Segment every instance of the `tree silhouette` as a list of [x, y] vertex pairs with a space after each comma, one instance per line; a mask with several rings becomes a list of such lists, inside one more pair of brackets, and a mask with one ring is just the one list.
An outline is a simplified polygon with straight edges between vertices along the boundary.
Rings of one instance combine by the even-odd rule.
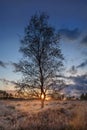
[[60, 71], [63, 66], [63, 61], [62, 63], [63, 57], [59, 44], [60, 37], [59, 35], [54, 28], [49, 25], [48, 22], [49, 16], [44, 13], [39, 13], [41, 14], [36, 14], [32, 16], [29, 22], [29, 23], [25, 29], [25, 33], [23, 39], [21, 40], [21, 44], [20, 51], [24, 56], [20, 61], [19, 63], [14, 63], [15, 69], [16, 67], [16, 72], [20, 72], [23, 74], [23, 78], [22, 83], [18, 86], [20, 86], [20, 89], [28, 89], [29, 91], [31, 90], [37, 94], [40, 92], [40, 96], [42, 104], [41, 107], [44, 107], [44, 101], [46, 97], [46, 94], [47, 90], [51, 88], [53, 84], [57, 82], [58, 78], [56, 77], [58, 76]]
[[84, 94], [83, 92], [80, 97], [81, 100], [87, 100], [87, 93]]
[[10, 96], [11, 95], [6, 92], [7, 91], [0, 90], [0, 99], [8, 99]]

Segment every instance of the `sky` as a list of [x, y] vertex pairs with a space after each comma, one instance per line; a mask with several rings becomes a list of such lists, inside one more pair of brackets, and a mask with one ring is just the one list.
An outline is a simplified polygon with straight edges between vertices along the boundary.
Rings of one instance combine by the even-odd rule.
[[16, 81], [21, 78], [21, 74], [16, 73], [12, 72], [14, 71], [13, 65], [12, 67], [12, 62], [18, 62], [22, 56], [18, 50], [19, 50], [20, 46], [20, 41], [22, 37], [23, 39], [24, 33], [24, 29], [27, 25], [32, 15], [33, 15], [37, 12], [46, 12], [50, 17], [49, 22], [61, 35], [60, 46], [65, 59], [64, 64], [65, 68], [65, 72], [64, 75], [73, 81], [75, 85], [84, 86], [87, 88], [87, 37], [87, 0], [0, 0], [0, 89], [8, 89], [6, 85], [1, 82], [4, 80], [12, 81]]

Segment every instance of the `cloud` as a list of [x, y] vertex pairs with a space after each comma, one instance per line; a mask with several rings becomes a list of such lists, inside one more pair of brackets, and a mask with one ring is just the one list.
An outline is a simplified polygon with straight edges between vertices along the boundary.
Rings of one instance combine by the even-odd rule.
[[71, 77], [71, 78], [77, 86], [86, 86], [87, 88], [87, 74], [83, 74], [85, 75], [79, 75], [75, 77]]
[[7, 65], [8, 64], [2, 61], [0, 61], [0, 67], [6, 68]]
[[77, 75], [73, 76], [74, 75], [70, 76], [66, 76], [65, 78], [69, 80], [71, 80], [75, 83], [73, 84], [79, 86], [79, 85], [86, 86], [87, 88], [87, 73], [86, 73], [82, 75], [79, 75], [75, 76]]
[[81, 44], [82, 44], [86, 46], [87, 46], [87, 35], [82, 39]]
[[79, 37], [81, 33], [78, 28], [76, 28], [72, 30], [71, 30], [67, 28], [63, 28], [65, 29], [60, 29], [59, 32], [59, 34], [63, 36], [63, 37], [68, 39], [69, 40], [76, 40], [78, 37], [79, 39]]
[[65, 88], [62, 90], [63, 93], [71, 96], [76, 96], [77, 97], [81, 95], [79, 94], [86, 93], [87, 93], [87, 73], [83, 75], [72, 76], [68, 77], [65, 78], [74, 82], [67, 85], [69, 86]]
[[68, 73], [69, 72], [74, 75], [75, 74], [77, 73], [77, 69], [74, 65], [69, 69]]
[[4, 78], [0, 78], [0, 81], [6, 84], [7, 85], [12, 84], [17, 85], [18, 83], [14, 81], [10, 81], [10, 80]]
[[87, 56], [87, 51], [82, 51], [82, 54], [85, 56]]
[[72, 76], [68, 77], [68, 79], [71, 79], [74, 83], [75, 84], [70, 84], [69, 86], [72, 92], [72, 88], [73, 89], [77, 90], [81, 93], [87, 92], [87, 74], [82, 75]]
[[77, 68], [82, 68], [87, 66], [87, 60], [85, 60], [85, 61], [78, 65]]

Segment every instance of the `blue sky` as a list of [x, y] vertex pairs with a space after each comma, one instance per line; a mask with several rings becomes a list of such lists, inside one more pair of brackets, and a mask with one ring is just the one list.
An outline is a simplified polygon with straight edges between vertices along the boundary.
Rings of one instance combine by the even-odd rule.
[[[62, 52], [64, 54], [65, 60], [64, 64], [66, 69], [66, 71], [65, 75], [73, 76], [73, 71], [77, 70], [75, 74], [75, 76], [79, 75], [83, 75], [87, 74], [87, 0], [37, 0], [0, 0], [0, 79], [15, 80], [15, 81], [19, 79], [20, 79], [21, 75], [13, 72], [14, 68], [11, 64], [13, 62], [18, 62], [22, 55], [18, 52], [20, 45], [20, 40], [23, 36], [24, 32], [24, 28], [28, 23], [29, 20], [32, 15], [39, 11], [46, 12], [50, 17], [49, 22], [52, 26], [58, 30], [61, 35], [61, 40], [60, 40]], [[4, 85], [0, 82], [0, 88], [4, 90]]]

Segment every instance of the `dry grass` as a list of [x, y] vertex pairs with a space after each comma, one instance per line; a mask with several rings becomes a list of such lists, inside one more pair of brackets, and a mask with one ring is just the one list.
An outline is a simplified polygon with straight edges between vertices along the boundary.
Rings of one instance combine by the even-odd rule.
[[69, 124], [71, 127], [72, 128], [76, 130], [87, 130], [87, 105], [83, 106], [85, 105], [81, 106], [80, 106], [74, 111], [74, 115], [72, 119]]
[[45, 104], [45, 108], [43, 109], [40, 108], [40, 102], [38, 101], [15, 101], [7, 100], [4, 100], [0, 101], [0, 130], [86, 130], [87, 128], [87, 102], [85, 101], [46, 101]]

